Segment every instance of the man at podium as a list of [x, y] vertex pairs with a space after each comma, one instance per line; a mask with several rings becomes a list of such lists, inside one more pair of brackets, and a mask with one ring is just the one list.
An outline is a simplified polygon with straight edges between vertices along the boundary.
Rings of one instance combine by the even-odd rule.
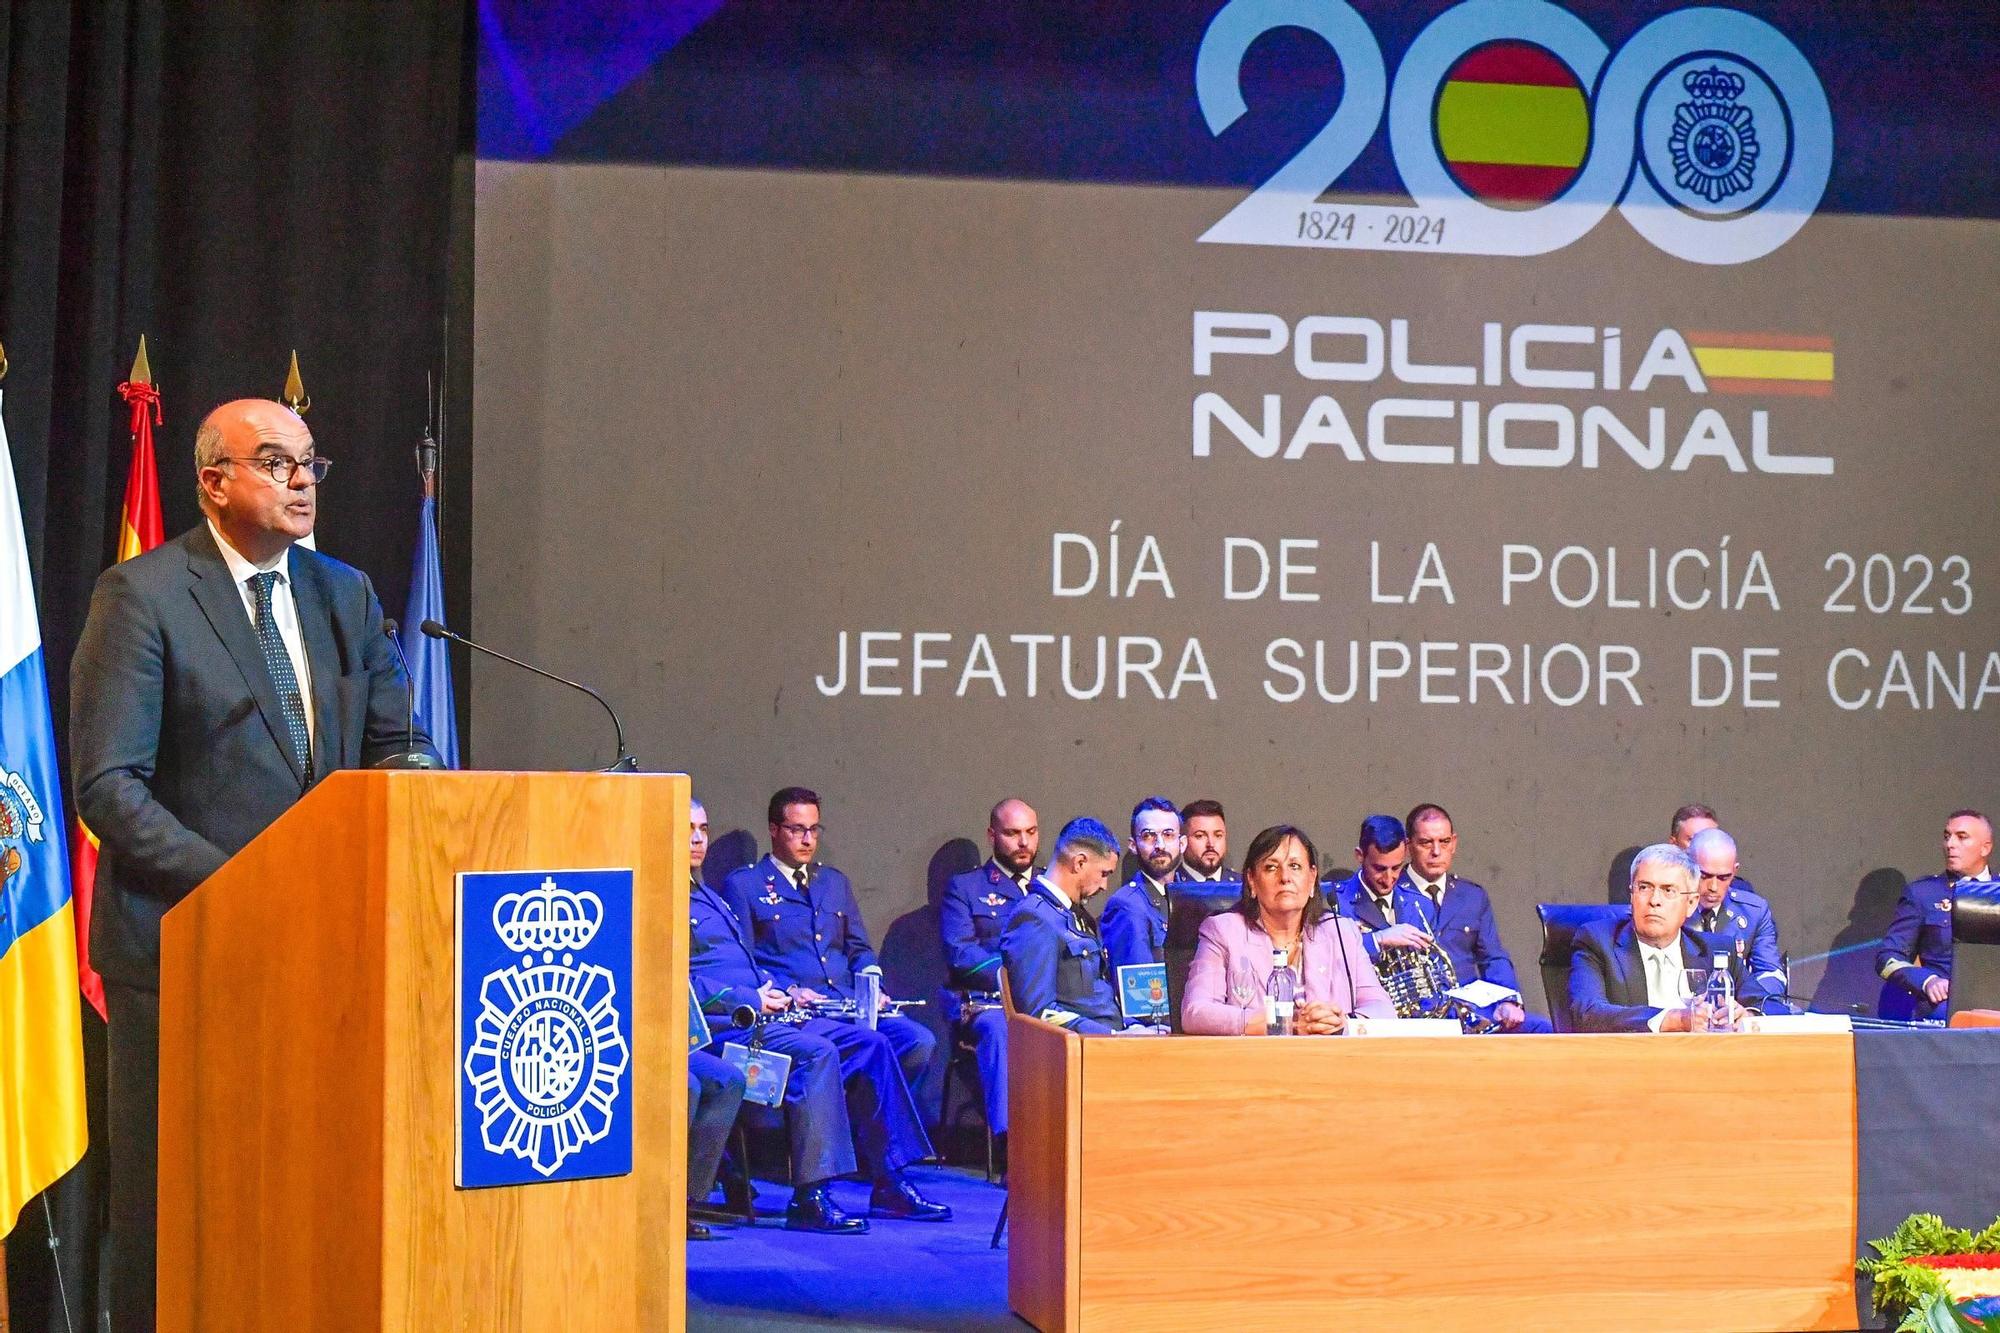
[[109, 567], [97, 583], [72, 669], [71, 745], [77, 809], [101, 842], [91, 940], [92, 959], [105, 978], [109, 1022], [110, 1304], [116, 1330], [150, 1330], [154, 1327], [160, 938], [162, 917], [333, 769], [360, 767], [407, 748], [432, 749], [427, 735], [409, 732], [409, 684], [383, 631], [382, 609], [365, 574], [296, 543], [314, 530], [317, 487], [330, 469], [301, 418], [276, 402], [239, 399], [211, 411], [197, 432], [195, 452], [203, 524], [148, 553]]

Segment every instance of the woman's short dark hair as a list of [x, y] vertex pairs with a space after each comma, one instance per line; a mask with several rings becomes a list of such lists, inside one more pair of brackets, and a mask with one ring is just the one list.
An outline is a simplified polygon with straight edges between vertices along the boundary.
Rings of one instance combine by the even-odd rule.
[[1315, 885], [1305, 904], [1301, 931], [1310, 931], [1326, 912], [1326, 902], [1317, 885], [1318, 855], [1312, 840], [1301, 828], [1287, 824], [1281, 824], [1263, 829], [1251, 840], [1243, 865], [1243, 888], [1236, 909], [1253, 926], [1260, 923], [1260, 908], [1250, 884], [1251, 869], [1279, 849], [1286, 840], [1296, 840], [1304, 851], [1309, 869], [1315, 877]]

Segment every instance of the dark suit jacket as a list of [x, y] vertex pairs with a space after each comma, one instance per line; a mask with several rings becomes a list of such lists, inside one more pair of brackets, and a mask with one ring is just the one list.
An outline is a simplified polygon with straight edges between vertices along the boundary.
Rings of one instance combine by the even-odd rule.
[[[113, 983], [147, 989], [157, 988], [161, 917], [302, 797], [305, 779], [291, 749], [280, 704], [240, 593], [206, 523], [148, 553], [113, 566], [100, 575], [71, 669], [72, 774], [78, 812], [101, 841], [90, 943], [94, 965]], [[382, 629], [382, 610], [366, 575], [336, 560], [294, 545], [288, 572], [311, 675], [316, 775], [365, 765], [404, 748], [409, 683]]]
[[[1575, 1030], [1585, 1032], [1644, 1032], [1660, 1009], [1647, 1003], [1647, 984], [1633, 921], [1623, 917], [1614, 920], [1590, 922], [1574, 936], [1569, 983], [1569, 1002]], [[1715, 953], [1727, 951], [1727, 946], [1684, 927], [1680, 939], [1684, 967], [1708, 968]], [[1746, 1009], [1760, 1010], [1766, 993], [1756, 977], [1749, 975], [1742, 960], [1730, 953], [1729, 964], [1736, 998]]]

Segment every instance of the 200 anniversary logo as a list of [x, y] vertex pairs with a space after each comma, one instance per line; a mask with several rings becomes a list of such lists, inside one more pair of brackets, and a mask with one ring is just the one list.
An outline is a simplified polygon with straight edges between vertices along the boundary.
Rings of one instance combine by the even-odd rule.
[[[1346, 0], [1229, 0], [1210, 22], [1197, 54], [1194, 91], [1209, 130], [1218, 136], [1247, 113], [1239, 76], [1252, 43], [1277, 28], [1300, 27], [1323, 38], [1339, 63], [1343, 93], [1329, 121], [1275, 173], [1199, 238], [1213, 243], [1523, 256], [1560, 250], [1589, 232], [1613, 208], [1658, 249], [1691, 262], [1728, 266], [1768, 255], [1796, 234], [1821, 201], [1832, 164], [1832, 121], [1825, 90], [1801, 52], [1771, 24], [1735, 11], [1704, 7], [1674, 11], [1643, 26], [1614, 53], [1583, 21], [1547, 0], [1468, 0], [1440, 14], [1410, 44], [1391, 83], [1374, 32]], [[1392, 159], [1415, 206], [1321, 203], [1373, 137], [1386, 115]]]

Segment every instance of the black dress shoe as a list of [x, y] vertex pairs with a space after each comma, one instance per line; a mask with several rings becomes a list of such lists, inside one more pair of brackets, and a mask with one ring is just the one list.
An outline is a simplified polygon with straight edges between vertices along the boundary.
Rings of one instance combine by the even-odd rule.
[[690, 1219], [686, 1222], [687, 1232], [687, 1240], [692, 1241], [709, 1241], [717, 1238], [710, 1228], [701, 1222]]
[[871, 1194], [869, 1213], [871, 1217], [937, 1222], [948, 1221], [952, 1215], [950, 1207], [927, 1200], [906, 1177], [899, 1175], [892, 1180], [876, 1183]]
[[847, 1215], [834, 1203], [825, 1185], [814, 1185], [797, 1191], [786, 1207], [785, 1229], [831, 1234], [860, 1234], [870, 1230], [867, 1220]]

